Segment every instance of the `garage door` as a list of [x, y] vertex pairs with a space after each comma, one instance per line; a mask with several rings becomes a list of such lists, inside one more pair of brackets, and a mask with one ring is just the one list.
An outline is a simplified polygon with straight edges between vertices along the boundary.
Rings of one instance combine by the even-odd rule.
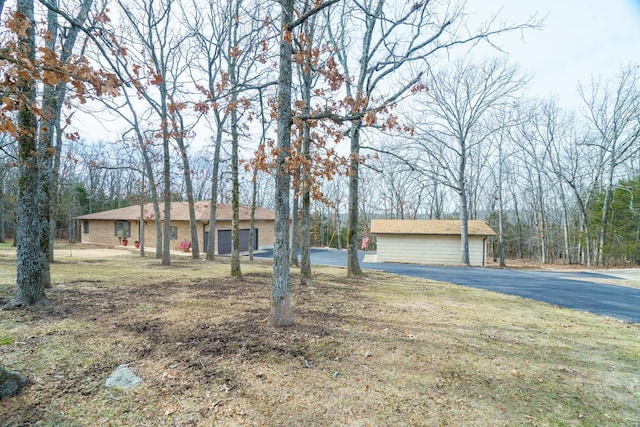
[[[218, 254], [231, 254], [231, 230], [218, 230]], [[249, 247], [249, 229], [239, 229], [239, 248], [240, 252], [244, 252], [248, 251]], [[255, 250], [258, 246], [258, 231], [257, 228], [254, 232], [254, 242], [253, 246]]]

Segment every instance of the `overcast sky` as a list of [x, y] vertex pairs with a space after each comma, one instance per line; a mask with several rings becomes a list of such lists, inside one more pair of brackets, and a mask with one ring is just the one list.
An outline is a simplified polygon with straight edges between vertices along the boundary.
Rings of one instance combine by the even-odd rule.
[[[540, 30], [530, 30], [523, 33], [513, 32], [492, 40], [507, 52], [511, 61], [521, 66], [532, 78], [528, 95], [543, 98], [553, 94], [557, 96], [561, 106], [577, 108], [579, 101], [576, 94], [578, 80], [588, 84], [592, 76], [614, 77], [623, 65], [640, 62], [640, 0], [539, 0], [535, 1], [517, 0], [467, 0], [467, 12], [472, 20], [479, 22], [485, 21], [499, 10], [500, 16], [512, 24], [525, 22], [529, 17], [537, 13], [539, 17], [546, 17], [544, 27]], [[81, 114], [80, 122], [92, 123], [91, 139], [107, 138], [108, 131], [95, 132], [105, 126], [94, 127], [95, 120]], [[492, 49], [474, 49], [474, 57], [478, 58], [484, 54], [495, 55], [496, 51]], [[114, 123], [106, 123], [113, 132]], [[79, 126], [82, 130], [87, 126]]]
[[480, 17], [489, 15], [491, 11], [502, 10], [501, 15], [511, 22], [522, 22], [537, 12], [541, 16], [546, 16], [544, 28], [538, 31], [528, 31], [523, 34], [514, 33], [498, 38], [498, 44], [508, 52], [510, 60], [520, 65], [528, 72], [534, 74], [531, 86], [531, 95], [545, 97], [552, 93], [558, 96], [561, 105], [572, 108], [578, 102], [575, 94], [578, 81], [589, 84], [591, 76], [614, 77], [623, 65], [640, 62], [640, 0], [541, 0], [535, 1], [513, 0], [467, 0], [468, 11]]

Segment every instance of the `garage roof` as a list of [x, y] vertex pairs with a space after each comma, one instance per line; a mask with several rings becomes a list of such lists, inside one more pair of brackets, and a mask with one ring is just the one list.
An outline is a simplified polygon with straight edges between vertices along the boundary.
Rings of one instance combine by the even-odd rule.
[[[410, 234], [433, 235], [461, 235], [461, 224], [460, 220], [404, 220], [382, 219], [375, 219], [371, 221], [371, 232], [377, 234]], [[497, 235], [485, 222], [478, 220], [470, 220], [468, 223], [468, 235], [491, 236]]]
[[[140, 219], [140, 205], [136, 205], [127, 207], [84, 215], [77, 217], [80, 220], [127, 220], [134, 221]], [[188, 202], [173, 202], [171, 205], [171, 221], [189, 221]], [[210, 214], [210, 202], [206, 201], [195, 201], [196, 221], [208, 223]], [[216, 220], [232, 220], [232, 213], [231, 206], [227, 204], [218, 204], [216, 211]], [[275, 220], [275, 215], [274, 211], [263, 208], [257, 207], [255, 214], [256, 220]], [[239, 216], [240, 220], [250, 220], [250, 205], [239, 205]], [[145, 220], [155, 220], [152, 203], [146, 203], [144, 206], [144, 212]], [[164, 208], [162, 203], [160, 207], [161, 213], [161, 217]]]

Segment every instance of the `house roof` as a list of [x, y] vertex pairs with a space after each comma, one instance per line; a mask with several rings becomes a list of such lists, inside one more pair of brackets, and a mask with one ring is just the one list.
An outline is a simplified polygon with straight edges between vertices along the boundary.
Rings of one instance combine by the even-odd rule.
[[[434, 235], [461, 235], [461, 224], [460, 220], [403, 220], [381, 219], [373, 219], [371, 222], [371, 232], [377, 234], [411, 234]], [[477, 220], [470, 220], [468, 223], [468, 235], [491, 236], [497, 235], [485, 222]]]
[[[115, 220], [136, 221], [140, 219], [140, 204], [127, 207], [94, 213], [80, 216], [76, 219], [83, 220]], [[188, 202], [171, 202], [171, 221], [189, 221]], [[199, 201], [195, 203], [195, 213], [197, 222], [208, 223], [210, 218], [210, 201]], [[223, 204], [218, 204], [216, 210], [216, 220], [231, 221], [232, 217], [232, 212], [231, 205]], [[255, 220], [275, 220], [275, 212], [271, 210], [259, 207], [256, 207], [255, 216]], [[154, 221], [155, 217], [152, 204], [147, 202], [144, 206], [144, 216], [146, 221]], [[251, 212], [249, 205], [239, 205], [239, 216], [240, 220], [249, 220]], [[160, 207], [162, 219], [164, 216], [162, 203]]]

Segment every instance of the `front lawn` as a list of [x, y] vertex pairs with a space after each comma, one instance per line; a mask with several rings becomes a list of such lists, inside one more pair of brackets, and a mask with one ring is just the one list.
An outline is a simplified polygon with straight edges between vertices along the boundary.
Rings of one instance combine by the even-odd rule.
[[[212, 263], [176, 257], [171, 267], [162, 267], [154, 258], [140, 258], [130, 252], [102, 259], [85, 257], [81, 248], [67, 254], [60, 250], [52, 269], [55, 285], [47, 294], [54, 307], [49, 311], [0, 311], [0, 359], [5, 368], [23, 371], [33, 382], [20, 395], [0, 401], [0, 425], [91, 426], [95, 425], [188, 426], [198, 425], [455, 426], [565, 426], [631, 426], [640, 421], [640, 327], [606, 318], [503, 295], [429, 281], [371, 272], [361, 279], [348, 281], [342, 268], [316, 268], [315, 288], [302, 287], [296, 275], [292, 280], [296, 325], [279, 330], [268, 326], [271, 267], [266, 262], [243, 263], [243, 280], [230, 279], [226, 259]], [[3, 246], [0, 250], [0, 305], [10, 299], [15, 291], [15, 251]], [[106, 388], [105, 379], [121, 364], [127, 364], [142, 380], [142, 385], [127, 391]]]

